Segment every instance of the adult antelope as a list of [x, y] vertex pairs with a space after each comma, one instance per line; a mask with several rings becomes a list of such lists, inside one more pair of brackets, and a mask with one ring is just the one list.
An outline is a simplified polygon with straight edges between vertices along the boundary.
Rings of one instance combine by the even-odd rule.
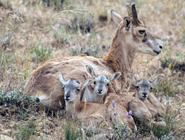
[[131, 68], [136, 52], [139, 52], [156, 56], [161, 53], [162, 47], [157, 41], [149, 32], [144, 25], [138, 18], [135, 6], [135, 4], [131, 5], [133, 6], [127, 5], [127, 10], [129, 17], [122, 18], [116, 11], [112, 10], [111, 14], [113, 21], [117, 24], [118, 28], [114, 37], [111, 44], [110, 49], [106, 56], [101, 59], [96, 58], [91, 56], [87, 56], [83, 55], [74, 57], [64, 57], [47, 61], [44, 65], [40, 67], [30, 74], [28, 79], [25, 85], [25, 93], [29, 93], [33, 95], [37, 95], [42, 103], [46, 106], [48, 106], [53, 109], [58, 109], [60, 106], [60, 102], [64, 104], [64, 92], [62, 88], [62, 84], [61, 84], [56, 76], [58, 72], [61, 72], [64, 76], [65, 79], [69, 79], [74, 78], [81, 82], [85, 80], [90, 76], [86, 70], [85, 66], [89, 65], [94, 68], [95, 72], [100, 74], [101, 73], [109, 76], [113, 74], [114, 72], [118, 71], [122, 72], [122, 76], [118, 79], [113, 82], [111, 91], [118, 93], [122, 88], [125, 82], [126, 78], [126, 74]]
[[[94, 82], [94, 79], [88, 79], [81, 83], [78, 81], [74, 79], [65, 80], [60, 72], [58, 75], [60, 81], [63, 85], [64, 91], [64, 97], [66, 104], [66, 110], [67, 116], [71, 116], [74, 119], [79, 119], [86, 125], [95, 125], [99, 124], [107, 119], [108, 122], [111, 122], [111, 124], [116, 125], [118, 122], [121, 126], [121, 124], [124, 124], [128, 126], [128, 129], [130, 129], [133, 131], [137, 130], [137, 128], [132, 117], [128, 118], [126, 116], [126, 109], [118, 105], [114, 106], [114, 110], [115, 109], [113, 112], [112, 107], [113, 109], [112, 105], [106, 106], [105, 104], [101, 104], [88, 102], [82, 102], [81, 100], [81, 96], [82, 96], [81, 92], [83, 92], [84, 88]], [[116, 112], [116, 114], [114, 114], [114, 111], [117, 111]]]

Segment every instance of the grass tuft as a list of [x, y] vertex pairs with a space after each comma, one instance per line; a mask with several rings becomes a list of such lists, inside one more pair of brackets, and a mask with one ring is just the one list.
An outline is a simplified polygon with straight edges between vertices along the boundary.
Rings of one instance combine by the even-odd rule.
[[48, 48], [43, 44], [39, 45], [34, 46], [36, 47], [30, 47], [30, 52], [32, 55], [31, 59], [32, 61], [33, 62], [41, 62], [45, 61], [49, 59], [51, 55], [52, 49], [51, 47]]
[[167, 78], [163, 79], [158, 85], [158, 92], [162, 94], [162, 95], [171, 96], [169, 97], [174, 97], [176, 95], [177, 91], [177, 83], [172, 81], [171, 79]]
[[64, 126], [64, 135], [66, 140], [78, 140], [76, 139], [81, 140], [83, 139], [83, 134], [81, 129], [80, 128], [78, 129], [74, 128], [76, 127], [74, 126], [70, 123], [66, 124]]
[[30, 135], [34, 135], [36, 132], [36, 125], [34, 121], [30, 120], [24, 125], [22, 125], [19, 127], [18, 128], [17, 132], [15, 134], [17, 140], [27, 140], [32, 136]]
[[170, 110], [173, 109], [169, 106], [167, 109], [166, 116], [165, 114], [164, 121], [166, 122], [166, 126], [162, 126], [158, 125], [159, 126], [152, 126], [151, 128], [152, 133], [153, 131], [154, 136], [156, 136], [158, 138], [168, 140], [175, 139], [174, 129], [176, 122], [176, 121], [175, 117], [177, 116], [177, 112]]
[[81, 14], [79, 15], [75, 15], [70, 21], [71, 24], [66, 24], [65, 27], [67, 31], [70, 30], [72, 30], [74, 32], [81, 31], [83, 33], [87, 33], [91, 32], [91, 29], [92, 31], [95, 25], [95, 23], [93, 15], [89, 14]]
[[89, 46], [83, 45], [85, 46], [75, 46], [70, 48], [70, 52], [71, 51], [73, 56], [80, 55], [81, 54], [85, 54], [89, 56], [91, 55], [92, 56], [97, 56], [97, 55], [99, 51], [100, 50], [98, 45], [93, 45]]

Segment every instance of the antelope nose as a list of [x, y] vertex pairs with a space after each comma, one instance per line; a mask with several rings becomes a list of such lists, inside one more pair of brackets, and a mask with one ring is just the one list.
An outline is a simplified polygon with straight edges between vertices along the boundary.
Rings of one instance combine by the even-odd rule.
[[102, 89], [98, 89], [98, 92], [101, 93], [102, 91]]
[[162, 49], [164, 47], [161, 45], [159, 45], [159, 48]]
[[146, 96], [148, 94], [146, 92], [142, 92], [144, 93], [142, 94]]
[[67, 100], [70, 96], [68, 93], [66, 96], [66, 98]]

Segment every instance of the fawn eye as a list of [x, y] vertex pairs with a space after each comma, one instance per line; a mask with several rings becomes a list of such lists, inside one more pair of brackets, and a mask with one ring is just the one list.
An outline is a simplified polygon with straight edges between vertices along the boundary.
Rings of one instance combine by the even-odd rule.
[[78, 89], [76, 89], [77, 92], [81, 92], [80, 91], [79, 87]]
[[138, 30], [139, 34], [143, 35], [145, 32], [145, 30], [139, 30], [139, 32]]
[[110, 85], [108, 82], [107, 87]]
[[62, 88], [64, 91], [64, 86]]
[[153, 87], [150, 87], [151, 90], [153, 90]]
[[96, 85], [96, 82], [94, 82], [94, 85]]
[[139, 89], [139, 86], [136, 86], [136, 89]]

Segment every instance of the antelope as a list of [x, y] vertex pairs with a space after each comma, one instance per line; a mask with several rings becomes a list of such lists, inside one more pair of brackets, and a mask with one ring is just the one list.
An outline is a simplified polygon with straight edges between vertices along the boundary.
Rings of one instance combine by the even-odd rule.
[[128, 73], [128, 75], [129, 75], [134, 86], [136, 90], [136, 91], [133, 96], [141, 100], [148, 108], [152, 115], [152, 117], [154, 117], [156, 118], [164, 116], [165, 112], [165, 109], [163, 105], [158, 101], [154, 95], [150, 93], [150, 90], [153, 89], [154, 86], [158, 84], [157, 83], [162, 79], [162, 77], [158, 77], [154, 78], [151, 82], [150, 80], [146, 78], [141, 78], [143, 79], [137, 80], [137, 79], [132, 73]]
[[73, 119], [78, 118], [76, 119], [81, 119], [84, 124], [86, 125], [90, 125], [90, 124], [94, 125], [102, 122], [106, 117], [108, 115], [112, 121], [113, 124], [118, 122], [120, 124], [128, 124], [129, 129], [130, 129], [133, 131], [137, 130], [137, 128], [132, 117], [129, 118], [129, 119], [125, 116], [126, 110], [122, 107], [118, 105], [117, 107], [116, 105], [117, 116], [114, 115], [112, 110], [111, 105], [107, 107], [105, 104], [101, 104], [88, 102], [82, 102], [81, 99], [81, 93], [84, 89], [87, 86], [91, 84], [94, 80], [95, 79], [88, 79], [81, 83], [78, 81], [74, 79], [65, 80], [60, 72], [59, 74], [58, 72], [58, 77], [60, 82], [62, 83], [64, 90], [64, 99], [66, 103], [66, 111], [68, 116], [72, 116]]
[[151, 123], [152, 114], [149, 111], [145, 104], [136, 98], [132, 96], [126, 95], [126, 93], [123, 97], [123, 94], [115, 94], [111, 93], [108, 89], [111, 82], [121, 76], [121, 73], [119, 72], [114, 73], [112, 76], [108, 77], [107, 76], [102, 74], [98, 75], [96, 75], [92, 67], [88, 65], [86, 66], [87, 70], [94, 80], [94, 91], [93, 89], [92, 94], [89, 92], [84, 93], [82, 96], [83, 96], [82, 101], [86, 100], [87, 101], [101, 103], [105, 103], [108, 98], [108, 103], [105, 104], [110, 105], [112, 100], [116, 101], [117, 103], [118, 104], [123, 107], [128, 111], [130, 111], [130, 109], [133, 113], [135, 118], [141, 122], [149, 126]]
[[52, 109], [57, 109], [61, 107], [60, 102], [65, 105], [64, 96], [64, 92], [61, 84], [56, 75], [56, 73], [61, 72], [65, 79], [69, 79], [74, 78], [81, 82], [82, 82], [90, 77], [90, 74], [86, 70], [85, 66], [89, 65], [94, 68], [94, 71], [98, 74], [102, 73], [103, 74], [109, 76], [118, 71], [122, 73], [121, 77], [112, 82], [111, 86], [111, 90], [115, 93], [119, 93], [123, 88], [124, 84], [126, 80], [126, 73], [131, 70], [131, 67], [137, 51], [138, 52], [155, 56], [161, 53], [163, 47], [158, 42], [150, 33], [144, 25], [138, 18], [136, 9], [134, 4], [132, 5], [127, 5], [127, 11], [129, 16], [122, 18], [120, 14], [114, 10], [111, 11], [111, 16], [113, 20], [118, 27], [116, 31], [115, 35], [113, 39], [108, 53], [102, 58], [97, 58], [90, 56], [83, 55], [72, 57], [64, 57], [53, 59], [48, 61], [30, 74], [27, 81], [25, 85], [25, 94], [30, 94], [38, 97], [40, 101], [43, 105], [48, 106]]
[[[109, 85], [110, 85], [112, 81], [117, 79], [121, 76], [121, 72], [117, 72], [112, 75], [108, 77], [107, 76], [102, 74], [96, 75], [92, 67], [88, 65], [87, 64], [86, 68], [89, 73], [92, 77], [93, 79], [94, 77], [94, 89], [90, 89], [94, 91], [89, 92], [91, 91], [84, 92], [82, 96], [82, 101], [86, 101], [84, 100], [91, 102], [104, 103], [105, 97], [106, 99], [106, 94], [109, 92], [112, 92], [109, 90], [108, 92], [109, 87]], [[87, 87], [86, 90], [89, 90]]]

